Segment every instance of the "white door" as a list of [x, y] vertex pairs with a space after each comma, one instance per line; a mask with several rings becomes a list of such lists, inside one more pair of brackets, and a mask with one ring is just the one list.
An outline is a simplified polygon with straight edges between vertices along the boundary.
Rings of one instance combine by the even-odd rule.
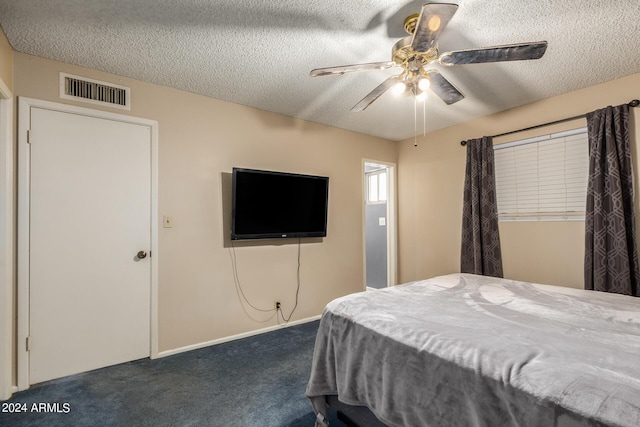
[[[150, 319], [151, 273], [149, 254], [151, 234], [151, 128], [147, 126], [39, 108], [31, 108], [30, 149], [29, 314], [29, 380], [31, 384], [71, 374], [150, 356]], [[136, 257], [140, 250], [148, 254], [143, 258]]]

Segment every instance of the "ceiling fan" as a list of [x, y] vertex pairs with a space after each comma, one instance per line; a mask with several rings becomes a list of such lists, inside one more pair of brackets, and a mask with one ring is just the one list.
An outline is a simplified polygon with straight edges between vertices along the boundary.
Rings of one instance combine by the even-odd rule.
[[394, 87], [394, 91], [410, 93], [419, 98], [426, 95], [425, 91], [429, 88], [447, 104], [450, 105], [463, 99], [464, 95], [437, 70], [428, 67], [435, 63], [446, 66], [521, 60], [540, 59], [544, 54], [547, 47], [546, 41], [504, 45], [439, 53], [437, 41], [440, 34], [457, 10], [458, 5], [446, 3], [428, 3], [423, 5], [420, 13], [407, 17], [404, 22], [404, 29], [410, 35], [399, 40], [392, 48], [392, 61], [359, 64], [315, 69], [310, 72], [311, 77], [350, 73], [359, 71], [380, 70], [396, 67], [402, 68], [400, 74], [389, 77], [357, 103], [350, 111], [355, 112], [364, 110], [389, 89]]

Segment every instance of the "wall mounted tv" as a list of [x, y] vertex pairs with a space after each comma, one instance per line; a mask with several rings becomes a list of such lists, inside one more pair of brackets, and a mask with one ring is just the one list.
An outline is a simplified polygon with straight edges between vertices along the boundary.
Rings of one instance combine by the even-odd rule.
[[329, 181], [328, 177], [239, 168], [233, 168], [232, 181], [232, 207], [231, 236], [232, 240], [247, 239], [269, 239], [284, 238], [325, 237], [327, 233], [328, 192]]

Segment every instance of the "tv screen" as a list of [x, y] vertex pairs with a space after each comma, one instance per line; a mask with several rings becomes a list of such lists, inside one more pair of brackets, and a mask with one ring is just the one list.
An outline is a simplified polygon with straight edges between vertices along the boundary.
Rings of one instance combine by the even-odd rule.
[[325, 237], [327, 228], [328, 191], [329, 177], [239, 168], [233, 168], [232, 181], [232, 227], [231, 236], [232, 240], [245, 239], [261, 239], [313, 237]]

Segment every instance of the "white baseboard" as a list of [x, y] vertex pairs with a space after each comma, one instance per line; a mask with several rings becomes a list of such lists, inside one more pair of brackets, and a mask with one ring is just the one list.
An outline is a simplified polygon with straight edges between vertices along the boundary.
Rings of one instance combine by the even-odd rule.
[[207, 347], [232, 341], [269, 332], [314, 321], [320, 319], [321, 315], [315, 316], [290, 322], [281, 325], [277, 325], [231, 336], [209, 341], [164, 351], [158, 353], [157, 358], [165, 357], [185, 352]]

